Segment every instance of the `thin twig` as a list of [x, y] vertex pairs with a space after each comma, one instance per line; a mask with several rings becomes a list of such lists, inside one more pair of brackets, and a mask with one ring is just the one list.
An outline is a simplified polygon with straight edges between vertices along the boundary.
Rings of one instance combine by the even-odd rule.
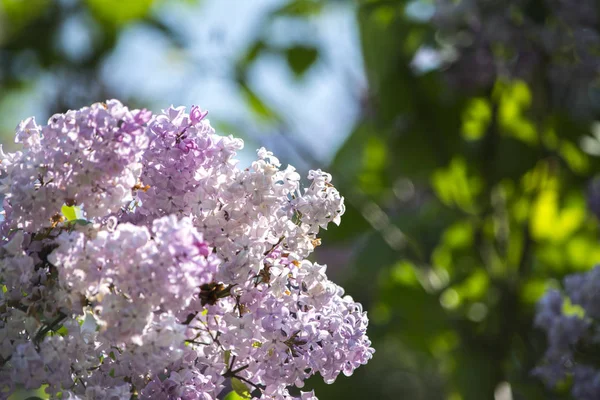
[[39, 343], [50, 330], [54, 330], [54, 328], [60, 324], [67, 317], [65, 313], [59, 312], [57, 318], [48, 325], [45, 326], [38, 331], [33, 340], [35, 343]]

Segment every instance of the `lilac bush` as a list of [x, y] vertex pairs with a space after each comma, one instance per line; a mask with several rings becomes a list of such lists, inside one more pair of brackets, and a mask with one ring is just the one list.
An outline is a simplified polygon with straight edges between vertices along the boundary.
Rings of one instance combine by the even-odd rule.
[[341, 372], [348, 376], [375, 353], [366, 334], [368, 320], [363, 308], [326, 277], [326, 267], [306, 259], [320, 242], [316, 234], [331, 222], [338, 224], [344, 211], [344, 200], [331, 183], [331, 176], [321, 170], [309, 171], [309, 186], [301, 189], [301, 177], [291, 165], [283, 169], [277, 157], [261, 147], [256, 160], [246, 169], [239, 168], [234, 157], [244, 144], [240, 139], [216, 134], [202, 109], [169, 108], [158, 116], [146, 110], [129, 110], [116, 99], [51, 117], [47, 125], [38, 125], [32, 117], [17, 127], [16, 138], [23, 150], [13, 153], [0, 152], [4, 219], [0, 226], [0, 394], [3, 398], [19, 387], [36, 388], [44, 385], [51, 398], [76, 399], [214, 399], [230, 384], [241, 397], [268, 399], [316, 399], [313, 392], [301, 392], [304, 380], [317, 373], [331, 384]]
[[578, 400], [594, 400], [600, 398], [600, 366], [597, 355], [600, 342], [600, 265], [589, 272], [569, 275], [564, 280], [565, 293], [563, 294], [557, 290], [551, 290], [539, 301], [534, 324], [546, 332], [548, 345], [543, 362], [532, 372], [545, 382], [548, 387], [567, 386], [570, 380], [570, 390], [573, 397]]

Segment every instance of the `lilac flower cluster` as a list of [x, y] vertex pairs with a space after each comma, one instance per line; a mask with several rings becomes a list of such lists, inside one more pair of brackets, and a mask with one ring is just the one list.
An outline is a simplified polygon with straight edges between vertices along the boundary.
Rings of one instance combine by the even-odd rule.
[[318, 372], [329, 384], [341, 373], [349, 375], [375, 353], [366, 334], [368, 320], [363, 308], [326, 277], [326, 267], [305, 259], [321, 243], [316, 234], [331, 222], [338, 224], [344, 211], [343, 198], [331, 183], [331, 175], [319, 170], [309, 172], [310, 185], [302, 190], [299, 174], [290, 166], [284, 168], [272, 153], [259, 148], [257, 160], [245, 169], [238, 168], [234, 157], [244, 143], [239, 139], [217, 135], [198, 106], [186, 113], [184, 107], [170, 108], [157, 116], [145, 110], [130, 110], [115, 100], [51, 117], [47, 126], [38, 126], [32, 118], [20, 123], [15, 140], [24, 145], [21, 152], [4, 154], [0, 149], [1, 195], [5, 196], [0, 230], [0, 396], [9, 396], [17, 387], [36, 388], [45, 384], [49, 396], [73, 399], [214, 399], [228, 385], [247, 398], [315, 400], [314, 392], [300, 392], [305, 380]]
[[113, 99], [102, 106], [96, 103], [92, 107], [53, 116], [46, 126], [38, 126], [32, 117], [24, 121], [17, 127], [16, 142], [23, 144], [23, 151], [12, 154], [0, 154], [3, 169], [9, 177], [3, 184], [2, 191], [7, 194], [4, 204], [7, 222], [5, 228], [21, 228], [31, 232], [51, 226], [60, 215], [62, 204], [85, 206], [88, 218], [96, 218], [118, 211], [125, 201], [132, 200], [131, 191], [140, 175], [141, 159], [150, 139], [145, 133], [145, 125], [151, 117], [151, 113], [137, 110], [132, 112]]
[[600, 33], [598, 29], [600, 8], [595, 0], [544, 0], [536, 2], [521, 0], [437, 0], [433, 23], [439, 30], [438, 37], [447, 51], [441, 51], [449, 60], [448, 77], [461, 88], [473, 88], [490, 87], [498, 77], [523, 79], [537, 86], [544, 85], [544, 96], [553, 97], [556, 102], [576, 110], [592, 110], [600, 107], [599, 98], [590, 97], [593, 87], [598, 93], [597, 78], [600, 73]]
[[597, 366], [597, 350], [600, 339], [599, 321], [600, 317], [600, 266], [586, 273], [569, 275], [564, 282], [565, 286], [566, 298], [557, 290], [550, 291], [540, 300], [534, 324], [546, 332], [548, 344], [543, 363], [534, 370], [534, 374], [538, 376], [551, 388], [562, 382], [566, 382], [569, 376], [572, 382], [571, 393], [576, 400], [590, 400], [600, 398], [600, 371]]

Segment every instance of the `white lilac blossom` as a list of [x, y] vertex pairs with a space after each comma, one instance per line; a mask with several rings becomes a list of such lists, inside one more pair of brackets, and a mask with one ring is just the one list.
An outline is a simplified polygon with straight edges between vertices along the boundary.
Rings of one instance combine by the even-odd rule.
[[571, 393], [576, 400], [591, 400], [600, 398], [600, 372], [597, 361], [597, 350], [600, 343], [600, 333], [598, 324], [600, 316], [599, 300], [600, 286], [600, 266], [586, 273], [574, 274], [566, 277], [564, 282], [565, 294], [555, 290], [548, 292], [539, 302], [534, 324], [546, 332], [548, 346], [542, 363], [532, 372], [538, 376], [550, 387], [555, 387], [559, 384], [571, 381]]
[[330, 384], [341, 373], [349, 376], [375, 353], [366, 334], [368, 319], [361, 306], [326, 277], [326, 267], [305, 259], [321, 241], [316, 235], [331, 222], [339, 225], [344, 209], [343, 198], [331, 183], [332, 176], [320, 170], [309, 171], [309, 186], [303, 189], [300, 176], [291, 165], [284, 168], [271, 152], [259, 148], [257, 160], [243, 170], [234, 158], [244, 142], [230, 136], [217, 136], [201, 108], [171, 107], [158, 116], [144, 110], [129, 110], [116, 99], [51, 117], [47, 125], [38, 126], [32, 118], [20, 123], [15, 139], [24, 146], [19, 153], [0, 153], [4, 220], [0, 224], [0, 393], [7, 396], [19, 387], [34, 388], [45, 385], [50, 396], [66, 399], [214, 399], [230, 383], [256, 398], [316, 400], [314, 392], [298, 390], [307, 378], [318, 373]]

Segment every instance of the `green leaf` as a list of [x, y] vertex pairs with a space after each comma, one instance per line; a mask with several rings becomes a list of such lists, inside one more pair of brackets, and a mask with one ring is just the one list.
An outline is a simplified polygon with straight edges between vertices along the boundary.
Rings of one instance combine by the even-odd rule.
[[72, 221], [77, 219], [78, 209], [79, 208], [75, 206], [71, 206], [63, 205], [61, 209], [62, 214], [63, 214], [68, 221]]
[[21, 387], [19, 388], [8, 397], [8, 400], [45, 400], [50, 398], [45, 391], [48, 385], [43, 385], [36, 389], [25, 389]]
[[224, 352], [224, 363], [227, 365], [229, 365], [230, 358], [231, 354], [231, 352], [232, 351], [228, 350]]
[[263, 120], [268, 121], [275, 121], [279, 119], [277, 115], [274, 110], [264, 103], [260, 97], [244, 82], [240, 82], [240, 86], [242, 94], [246, 99], [251, 110], [259, 117]]
[[435, 172], [432, 176], [432, 185], [438, 196], [446, 205], [455, 205], [466, 211], [471, 212], [476, 209], [475, 198], [481, 190], [482, 186], [482, 181], [477, 175], [473, 175], [468, 169], [467, 161], [464, 158], [458, 157], [453, 159], [448, 168], [440, 169]]
[[129, 22], [146, 17], [149, 13], [155, 1], [151, 0], [121, 1], [122, 0], [87, 0], [90, 9], [96, 18], [107, 25], [117, 26], [121, 26]]
[[64, 325], [55, 332], [61, 336], [65, 336], [68, 335], [68, 330]]
[[10, 33], [15, 33], [42, 16], [48, 7], [53, 4], [48, 0], [33, 0], [29, 1], [15, 0], [0, 0], [0, 15], [2, 18], [2, 23], [7, 25], [2, 28]]
[[243, 400], [247, 399], [247, 397], [243, 397], [239, 395], [234, 391], [232, 391], [226, 395], [224, 399], [225, 400]]
[[272, 15], [279, 15], [299, 17], [305, 17], [318, 14], [323, 8], [323, 3], [318, 1], [312, 0], [296, 0], [289, 3], [274, 11]]
[[240, 67], [247, 67], [259, 57], [261, 53], [269, 49], [263, 40], [258, 40], [249, 47], [247, 51], [240, 61]]
[[467, 140], [477, 140], [482, 138], [485, 134], [491, 122], [492, 114], [492, 106], [487, 98], [476, 97], [470, 100], [463, 111], [462, 116], [462, 135]]
[[289, 48], [285, 50], [285, 55], [289, 66], [296, 76], [299, 77], [303, 76], [313, 64], [317, 61], [319, 54], [318, 50], [314, 47], [297, 45]]
[[244, 399], [250, 399], [251, 395], [249, 390], [245, 383], [244, 383], [240, 380], [234, 377], [232, 378], [231, 379], [232, 387], [237, 395], [241, 398]]

